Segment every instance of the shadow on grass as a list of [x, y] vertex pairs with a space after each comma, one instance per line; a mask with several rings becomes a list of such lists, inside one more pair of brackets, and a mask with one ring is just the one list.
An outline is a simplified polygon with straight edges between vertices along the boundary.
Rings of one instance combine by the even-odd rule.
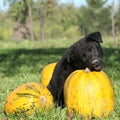
[[0, 55], [0, 71], [2, 74], [10, 76], [11, 75], [18, 74], [20, 72], [24, 72], [26, 71], [31, 72], [33, 73], [38, 71], [38, 70], [40, 71], [45, 65], [49, 63], [58, 61], [61, 55], [64, 53], [65, 49], [66, 48], [49, 48], [47, 49], [22, 49], [6, 50], [1, 52]]
[[[35, 73], [42, 70], [43, 67], [49, 63], [58, 61], [59, 59], [65, 51], [67, 49], [63, 48], [47, 48], [43, 49], [22, 49], [6, 50], [0, 53], [0, 73], [8, 76], [14, 75], [23, 72], [30, 72]], [[104, 64], [105, 69], [110, 69], [115, 67], [116, 69], [120, 70], [120, 66], [119, 62], [120, 58], [120, 48], [104, 48], [104, 53], [105, 53], [104, 57], [104, 61], [105, 65]]]
[[110, 68], [115, 68], [120, 70], [120, 63], [119, 65], [120, 61], [120, 48], [104, 48], [104, 63], [105, 67]]

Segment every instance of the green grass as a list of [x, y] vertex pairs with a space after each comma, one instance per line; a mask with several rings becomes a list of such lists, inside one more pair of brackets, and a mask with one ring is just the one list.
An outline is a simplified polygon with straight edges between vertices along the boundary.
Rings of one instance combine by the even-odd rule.
[[[2, 120], [7, 119], [4, 113], [4, 104], [6, 96], [14, 89], [18, 86], [28, 82], [40, 82], [42, 68], [49, 63], [58, 61], [64, 52], [67, 48], [71, 44], [76, 41], [64, 39], [60, 40], [56, 40], [58, 41], [52, 40], [48, 40], [43, 43], [36, 41], [38, 42], [28, 42], [30, 41], [17, 42], [11, 41], [13, 42], [3, 41], [5, 42], [0, 41], [0, 104], [0, 120]], [[105, 64], [103, 70], [107, 73], [110, 79], [114, 89], [115, 99], [115, 108], [113, 112], [106, 118], [102, 118], [99, 120], [119, 120], [120, 118], [120, 66], [120, 62], [119, 64], [120, 56], [120, 46], [119, 48], [117, 44], [115, 47], [110, 47], [113, 45], [109, 44], [103, 44], [105, 56], [104, 62]], [[27, 118], [23, 116], [10, 116], [9, 115], [8, 120], [56, 120], [66, 120], [66, 109], [54, 108], [48, 113], [46, 112], [41, 113], [37, 112], [36, 113], [36, 114], [32, 116], [27, 117]], [[73, 120], [78, 120], [78, 116], [75, 116]]]

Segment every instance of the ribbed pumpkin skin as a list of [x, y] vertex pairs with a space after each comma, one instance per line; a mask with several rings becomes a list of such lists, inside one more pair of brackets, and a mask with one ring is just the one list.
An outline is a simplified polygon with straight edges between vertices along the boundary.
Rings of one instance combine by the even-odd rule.
[[33, 82], [30, 82], [18, 87], [15, 89], [7, 96], [6, 101], [4, 105], [4, 109], [7, 114], [22, 113], [28, 115], [33, 114], [35, 111], [37, 109], [41, 111], [48, 110], [53, 106], [53, 98], [51, 94], [46, 87], [45, 87], [41, 84]]
[[74, 72], [67, 78], [67, 79], [65, 83], [64, 90], [65, 103], [66, 103], [68, 110], [69, 114], [72, 114], [73, 112], [74, 111], [84, 117], [90, 117], [88, 118], [95, 117], [108, 116], [108, 115], [114, 108], [114, 97], [113, 90], [108, 77], [107, 76], [103, 71], [97, 72], [86, 72], [83, 70], [78, 70]]
[[41, 78], [41, 83], [45, 86], [47, 86], [49, 83], [53, 73], [55, 67], [57, 63], [55, 62], [56, 63], [51, 63], [45, 66], [42, 71]]

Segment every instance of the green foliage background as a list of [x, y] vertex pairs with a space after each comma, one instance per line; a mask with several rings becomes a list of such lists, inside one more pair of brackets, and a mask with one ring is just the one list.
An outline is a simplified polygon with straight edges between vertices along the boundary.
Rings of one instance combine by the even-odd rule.
[[[79, 37], [94, 31], [100, 31], [102, 34], [111, 36], [112, 38], [112, 25], [111, 14], [110, 10], [112, 9], [112, 5], [108, 5], [106, 4], [107, 0], [97, 0], [97, 2], [94, 0], [86, 0], [86, 5], [78, 7], [75, 7], [73, 3], [65, 4], [59, 4], [58, 0], [45, 0], [47, 1], [41, 0], [29, 0], [29, 4], [31, 6], [32, 10], [33, 30], [36, 36], [36, 40], [40, 40], [40, 30], [43, 28], [40, 28], [40, 23], [39, 8], [41, 7], [43, 12], [44, 24], [45, 39], [49, 39], [53, 38], [57, 39], [62, 38], [66, 38], [64, 37], [78, 39]], [[19, 0], [6, 0], [8, 4], [10, 4], [8, 11], [4, 12], [0, 11], [0, 40], [10, 40], [13, 33], [13, 29], [15, 26], [16, 22], [22, 23], [23, 24], [27, 18], [26, 2], [23, 1], [28, 1], [28, 0], [21, 1]], [[115, 33], [115, 37], [119, 37], [120, 27], [120, 19], [119, 21], [120, 15], [120, 4], [117, 4], [112, 11], [113, 11], [114, 17]], [[117, 38], [116, 41], [120, 41]]]

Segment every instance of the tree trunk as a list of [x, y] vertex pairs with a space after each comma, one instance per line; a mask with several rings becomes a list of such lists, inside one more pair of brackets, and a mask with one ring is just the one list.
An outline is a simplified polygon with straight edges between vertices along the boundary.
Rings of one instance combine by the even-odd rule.
[[19, 41], [27, 39], [30, 40], [35, 40], [35, 35], [33, 31], [33, 27], [32, 14], [32, 10], [30, 4], [30, 0], [22, 0], [25, 2], [23, 3], [25, 8], [24, 11], [21, 11], [24, 17], [20, 20], [16, 20], [15, 25], [13, 29], [13, 33], [11, 37], [13, 41], [14, 40], [19, 40]]
[[[31, 41], [35, 40], [35, 36], [33, 30], [33, 26], [32, 15], [32, 11], [29, 1], [30, 3], [30, 0], [26, 0], [26, 2], [28, 9], [28, 20], [27, 21], [29, 25], [30, 33], [30, 40], [33, 40]], [[26, 22], [26, 24], [27, 24], [27, 23]]]
[[[40, 39], [41, 41], [44, 41], [45, 38], [45, 32], [44, 32], [44, 14], [43, 14], [43, 6], [41, 4], [39, 8], [39, 18], [40, 18]], [[42, 3], [41, 3], [42, 4]]]
[[113, 0], [112, 3], [112, 5], [110, 9], [111, 17], [111, 21], [112, 33], [113, 41], [115, 44], [115, 25], [114, 12], [114, 2], [116, 1]]

